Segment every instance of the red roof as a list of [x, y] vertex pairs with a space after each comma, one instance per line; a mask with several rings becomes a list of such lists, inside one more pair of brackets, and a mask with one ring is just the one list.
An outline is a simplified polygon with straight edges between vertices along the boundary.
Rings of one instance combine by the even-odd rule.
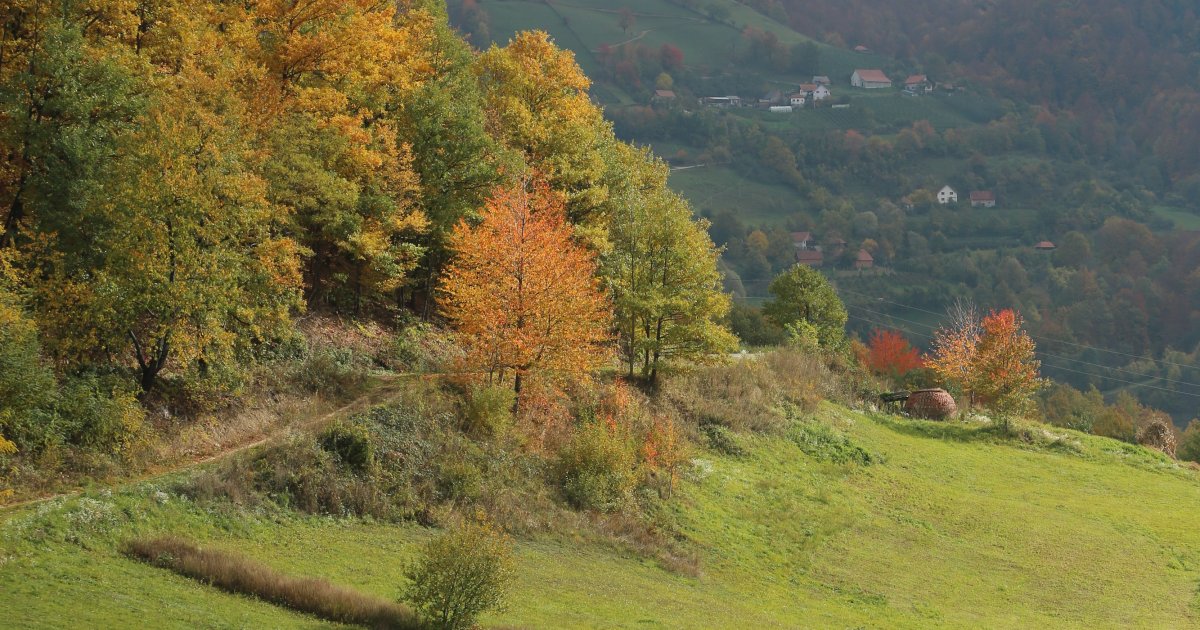
[[921, 84], [927, 82], [927, 77], [923, 74], [918, 75], [912, 75], [908, 77], [905, 81], [905, 85]]
[[1035, 249], [1043, 249], [1045, 250], [1054, 249], [1057, 247], [1053, 243], [1049, 241], [1043, 240], [1035, 245]]
[[974, 202], [977, 201], [983, 202], [984, 201], [995, 201], [995, 194], [991, 191], [970, 191], [970, 200]]
[[813, 250], [801, 250], [796, 253], [796, 261], [803, 264], [819, 264], [823, 262], [823, 254], [821, 251]]
[[857, 256], [856, 261], [861, 262], [873, 262], [873, 258], [870, 253], [865, 250], [866, 249], [861, 249]]
[[855, 71], [863, 82], [883, 82], [890, 83], [891, 81], [882, 70], [876, 69], [856, 69]]
[[870, 50], [869, 48], [864, 45], [859, 44], [853, 49], [858, 52], [869, 52]]
[[806, 232], [792, 232], [791, 234], [793, 241], [797, 243], [801, 242], [805, 242], [811, 240], [811, 232], [804, 231]]
[[655, 96], [661, 98], [674, 98], [676, 97], [675, 93], [671, 90], [655, 89]]
[[812, 83], [799, 84], [799, 89], [804, 92], [811, 92], [817, 89], [817, 84]]

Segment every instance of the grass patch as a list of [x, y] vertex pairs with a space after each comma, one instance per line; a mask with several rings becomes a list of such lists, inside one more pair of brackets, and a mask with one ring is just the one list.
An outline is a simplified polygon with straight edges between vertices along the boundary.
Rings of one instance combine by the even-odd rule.
[[331, 621], [375, 628], [414, 629], [422, 627], [413, 612], [403, 605], [360, 593], [351, 589], [335, 585], [324, 579], [290, 577], [242, 555], [218, 550], [202, 548], [180, 538], [165, 536], [128, 541], [124, 549], [127, 555], [232, 593], [250, 595], [269, 602]]

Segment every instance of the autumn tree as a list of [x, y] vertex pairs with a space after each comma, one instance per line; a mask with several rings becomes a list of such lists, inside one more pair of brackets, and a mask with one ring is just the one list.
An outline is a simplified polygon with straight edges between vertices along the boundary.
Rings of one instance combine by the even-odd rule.
[[489, 384], [512, 382], [519, 411], [524, 380], [531, 376], [583, 376], [603, 363], [607, 355], [607, 329], [611, 316], [609, 304], [599, 289], [594, 255], [573, 241], [573, 228], [566, 222], [563, 204], [547, 184], [526, 180], [515, 186], [497, 188], [485, 206], [479, 226], [461, 220], [449, 240], [455, 257], [447, 267], [441, 289], [443, 313], [461, 336], [466, 351], [465, 368], [485, 375]]
[[948, 321], [934, 333], [933, 352], [925, 361], [943, 383], [966, 396], [968, 405], [974, 405], [975, 357], [979, 339], [982, 334], [977, 307], [972, 302], [957, 300], [948, 311]]
[[916, 349], [899, 332], [892, 330], [873, 329], [867, 348], [867, 366], [873, 371], [880, 374], [886, 374], [895, 379], [901, 378], [911, 371], [920, 368], [923, 364]]
[[763, 307], [763, 313], [770, 321], [781, 328], [787, 329], [801, 323], [814, 328], [818, 344], [823, 348], [836, 348], [844, 342], [846, 324], [848, 317], [845, 307], [828, 281], [820, 272], [806, 265], [798, 264], [774, 279], [768, 287], [772, 297]]
[[637, 369], [644, 380], [655, 381], [663, 361], [702, 360], [735, 347], [734, 338], [719, 322], [729, 310], [729, 297], [721, 291], [721, 278], [717, 268], [718, 251], [708, 236], [706, 222], [696, 222], [686, 201], [666, 188], [666, 166], [645, 153], [625, 148], [625, 157], [639, 174], [634, 188], [623, 195], [622, 203], [611, 217], [608, 230], [611, 246], [603, 258], [602, 274], [613, 300], [620, 349], [630, 377]]
[[632, 10], [627, 7], [623, 7], [618, 10], [618, 25], [627, 36], [629, 31], [636, 23], [636, 18]]

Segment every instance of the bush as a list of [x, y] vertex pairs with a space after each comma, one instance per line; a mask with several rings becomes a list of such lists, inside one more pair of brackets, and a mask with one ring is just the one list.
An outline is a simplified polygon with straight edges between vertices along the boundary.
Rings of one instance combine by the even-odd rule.
[[496, 386], [476, 386], [469, 391], [463, 406], [463, 429], [473, 435], [483, 437], [499, 437], [507, 431], [513, 420], [512, 414], [515, 398], [512, 388]]
[[291, 380], [300, 391], [307, 393], [321, 393], [334, 398], [346, 398], [361, 392], [370, 374], [371, 359], [350, 349], [320, 344], [314, 344], [309, 348], [301, 362], [292, 369], [293, 373]]
[[721, 425], [708, 423], [701, 425], [701, 431], [712, 449], [722, 454], [735, 457], [739, 457], [744, 455], [745, 451], [738, 442], [734, 433], [726, 427]]
[[360, 473], [364, 473], [370, 470], [375, 460], [374, 447], [369, 433], [366, 428], [360, 425], [343, 422], [337, 422], [323, 431], [320, 437], [320, 443], [324, 449], [337, 456], [341, 463]]
[[483, 473], [474, 463], [455, 458], [440, 465], [437, 487], [439, 496], [446, 500], [467, 502], [476, 500], [482, 495], [483, 487]]
[[486, 522], [461, 524], [427, 543], [417, 561], [408, 568], [406, 575], [411, 581], [405, 596], [429, 626], [445, 630], [458, 630], [472, 627], [480, 614], [488, 610], [500, 610], [514, 575], [514, 563], [511, 540]]
[[818, 459], [839, 464], [855, 463], [861, 465], [869, 465], [877, 462], [878, 458], [854, 443], [846, 436], [832, 427], [816, 421], [800, 421], [793, 428], [789, 437], [805, 454]]
[[65, 436], [71, 443], [109, 454], [129, 455], [145, 445], [149, 440], [144, 423], [144, 411], [130, 385], [120, 380], [89, 375], [72, 378], [65, 383], [56, 406], [56, 413]]
[[634, 473], [635, 459], [632, 446], [626, 438], [599, 422], [590, 422], [583, 425], [576, 433], [571, 441], [559, 454], [559, 467], [562, 486], [568, 500], [577, 508], [604, 511], [612, 511], [622, 503], [636, 481]]

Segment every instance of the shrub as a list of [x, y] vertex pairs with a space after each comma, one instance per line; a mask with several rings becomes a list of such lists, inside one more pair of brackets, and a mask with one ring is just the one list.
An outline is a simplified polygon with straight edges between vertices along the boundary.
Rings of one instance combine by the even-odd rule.
[[515, 398], [513, 390], [507, 387], [480, 385], [470, 390], [463, 405], [463, 428], [470, 434], [483, 437], [496, 437], [504, 434], [512, 423], [512, 414]]
[[363, 473], [369, 471], [375, 460], [374, 447], [369, 433], [366, 428], [360, 425], [343, 422], [336, 422], [322, 432], [320, 439], [321, 447], [337, 456], [340, 462], [358, 472]]
[[352, 349], [319, 344], [310, 346], [302, 361], [292, 368], [293, 374], [291, 381], [302, 391], [308, 393], [321, 393], [334, 398], [343, 398], [352, 396], [360, 392], [366, 383], [370, 373], [371, 361], [369, 357], [359, 354]]
[[740, 446], [735, 435], [731, 430], [724, 426], [717, 424], [706, 423], [701, 425], [701, 432], [705, 437], [709, 446], [714, 450], [722, 454], [735, 457], [739, 457], [745, 454], [745, 450]]
[[629, 440], [602, 423], [590, 422], [580, 427], [571, 441], [559, 454], [559, 467], [562, 486], [568, 500], [577, 508], [604, 511], [614, 510], [621, 504], [635, 483], [634, 469], [635, 461], [634, 452]]
[[840, 464], [853, 463], [863, 465], [869, 465], [876, 462], [878, 458], [854, 443], [846, 436], [832, 427], [816, 421], [799, 421], [793, 428], [788, 437], [806, 454], [821, 460]]
[[483, 473], [476, 464], [456, 458], [446, 462], [440, 466], [437, 486], [440, 497], [447, 500], [456, 501], [474, 501], [482, 495], [483, 485]]
[[230, 592], [249, 595], [330, 621], [380, 628], [419, 628], [420, 624], [411, 610], [401, 604], [390, 602], [318, 579], [290, 577], [254, 560], [232, 553], [202, 548], [175, 537], [131, 540], [123, 548], [127, 555]]
[[501, 610], [514, 573], [514, 562], [511, 540], [487, 522], [473, 522], [459, 525], [427, 543], [417, 561], [405, 572], [411, 581], [405, 596], [426, 622], [436, 628], [454, 630], [472, 627], [480, 614], [488, 610]]
[[64, 384], [55, 409], [66, 438], [72, 443], [106, 453], [129, 455], [145, 445], [149, 439], [144, 422], [144, 411], [133, 390], [127, 383], [111, 378], [88, 375], [69, 379]]

